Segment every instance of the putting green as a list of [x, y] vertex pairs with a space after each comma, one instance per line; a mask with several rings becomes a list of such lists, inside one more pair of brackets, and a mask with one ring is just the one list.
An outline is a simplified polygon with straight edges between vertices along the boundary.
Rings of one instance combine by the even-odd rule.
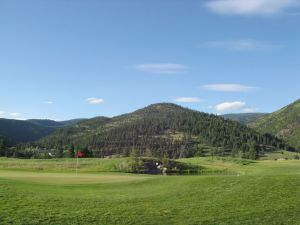
[[93, 174], [79, 173], [77, 175], [74, 173], [52, 173], [38, 172], [18, 171], [4, 170], [0, 170], [0, 178], [24, 181], [40, 183], [55, 184], [87, 184], [106, 183], [125, 182], [140, 181], [151, 178], [151, 176], [141, 175], [110, 173]]

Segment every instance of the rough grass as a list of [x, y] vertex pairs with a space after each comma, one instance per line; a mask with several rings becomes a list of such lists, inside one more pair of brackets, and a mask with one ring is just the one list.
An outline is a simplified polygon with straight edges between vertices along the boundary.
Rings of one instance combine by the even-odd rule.
[[296, 155], [300, 157], [300, 153], [296, 152], [292, 152], [283, 150], [279, 151], [276, 151], [271, 153], [267, 153], [263, 156], [260, 158], [263, 160], [268, 160], [289, 159], [289, 160], [294, 159]]
[[[228, 159], [193, 158], [182, 160], [189, 163], [205, 165], [208, 169], [225, 169], [235, 171], [239, 175], [173, 176], [155, 176], [96, 172], [102, 165], [115, 164], [118, 159], [97, 160], [81, 160], [86, 163], [76, 178], [73, 170], [68, 167], [68, 160], [52, 160], [45, 161], [0, 159], [0, 224], [60, 224], [64, 225], [73, 224], [163, 224], [213, 224], [217, 225], [226, 224], [265, 224], [299, 224], [300, 218], [300, 161], [270, 161], [244, 162]], [[42, 163], [43, 171], [30, 170], [30, 164], [34, 165]], [[60, 165], [56, 170], [49, 165], [55, 166]], [[17, 168], [16, 163], [20, 163], [20, 169]], [[9, 166], [14, 164], [13, 169]]]
[[34, 171], [57, 172], [75, 172], [77, 167], [79, 172], [124, 172], [124, 168], [127, 168], [128, 158], [106, 158], [102, 159], [90, 158], [83, 158], [79, 159], [79, 163], [77, 165], [77, 159], [73, 158], [51, 159], [28, 159], [4, 158], [0, 158], [0, 169], [19, 170]]

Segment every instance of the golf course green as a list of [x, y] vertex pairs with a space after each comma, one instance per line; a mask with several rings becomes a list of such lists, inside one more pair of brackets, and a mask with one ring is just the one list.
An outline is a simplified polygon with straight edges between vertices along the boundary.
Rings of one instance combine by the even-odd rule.
[[72, 224], [160, 224], [164, 225], [173, 224], [212, 224], [216, 225], [227, 224], [260, 224], [265, 225], [272, 224], [300, 224], [300, 160], [289, 160], [277, 161], [273, 160], [257, 161], [217, 158], [208, 158], [200, 158], [180, 159], [184, 162], [202, 166], [213, 173], [190, 176], [172, 176], [133, 174], [118, 172], [126, 162], [127, 158], [107, 159], [80, 159], [78, 169], [76, 159], [29, 160], [0, 158], [0, 224], [22, 224], [26, 225], [37, 224], [60, 224], [65, 225]]

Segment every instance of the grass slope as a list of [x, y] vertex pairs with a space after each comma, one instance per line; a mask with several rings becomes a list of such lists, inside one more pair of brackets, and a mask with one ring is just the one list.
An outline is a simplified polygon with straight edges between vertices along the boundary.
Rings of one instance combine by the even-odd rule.
[[288, 141], [291, 145], [300, 148], [300, 99], [293, 103], [269, 115], [263, 117], [249, 124], [250, 127], [254, 128], [260, 132], [273, 134]]
[[221, 116], [225, 118], [226, 119], [228, 119], [239, 122], [243, 124], [248, 124], [264, 116], [269, 115], [266, 113], [237, 113], [235, 114], [225, 114]]
[[[262, 161], [252, 162], [233, 159], [224, 159], [194, 158], [182, 160], [188, 162], [204, 165], [209, 168], [228, 169], [239, 172], [239, 176], [210, 175], [206, 176], [164, 176], [134, 175], [115, 173], [95, 173], [95, 167], [100, 169], [102, 164], [111, 164], [103, 159], [89, 161], [85, 160], [81, 161], [85, 168], [84, 172], [80, 171], [78, 177], [70, 169], [66, 160], [55, 160], [41, 161], [42, 166], [46, 164], [61, 165], [61, 172], [49, 172], [47, 168], [42, 172], [37, 172], [36, 167], [31, 171], [25, 166], [39, 163], [36, 161], [1, 159], [0, 167], [0, 224], [65, 224], [161, 224], [165, 225], [172, 224], [252, 224], [293, 224], [299, 224], [300, 218], [300, 161]], [[114, 158], [112, 164], [116, 163]], [[66, 166], [63, 170], [64, 162]]]

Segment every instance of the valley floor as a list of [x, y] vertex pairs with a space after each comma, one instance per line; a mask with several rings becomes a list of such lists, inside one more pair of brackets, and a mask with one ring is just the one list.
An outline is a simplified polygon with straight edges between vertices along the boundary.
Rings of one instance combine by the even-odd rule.
[[295, 160], [279, 161], [270, 160], [262, 161], [241, 161], [233, 159], [222, 159], [200, 158], [183, 159], [182, 161], [203, 166], [212, 171], [229, 171], [233, 173], [220, 173], [198, 176], [158, 176], [130, 174], [117, 172], [126, 159], [81, 159], [77, 176], [76, 173], [76, 160], [72, 159], [48, 160], [25, 160], [0, 158], [0, 224], [65, 224], [160, 224], [166, 225], [171, 224], [212, 224], [216, 225], [227, 224], [252, 224], [279, 224], [299, 224], [300, 218], [300, 161]]

